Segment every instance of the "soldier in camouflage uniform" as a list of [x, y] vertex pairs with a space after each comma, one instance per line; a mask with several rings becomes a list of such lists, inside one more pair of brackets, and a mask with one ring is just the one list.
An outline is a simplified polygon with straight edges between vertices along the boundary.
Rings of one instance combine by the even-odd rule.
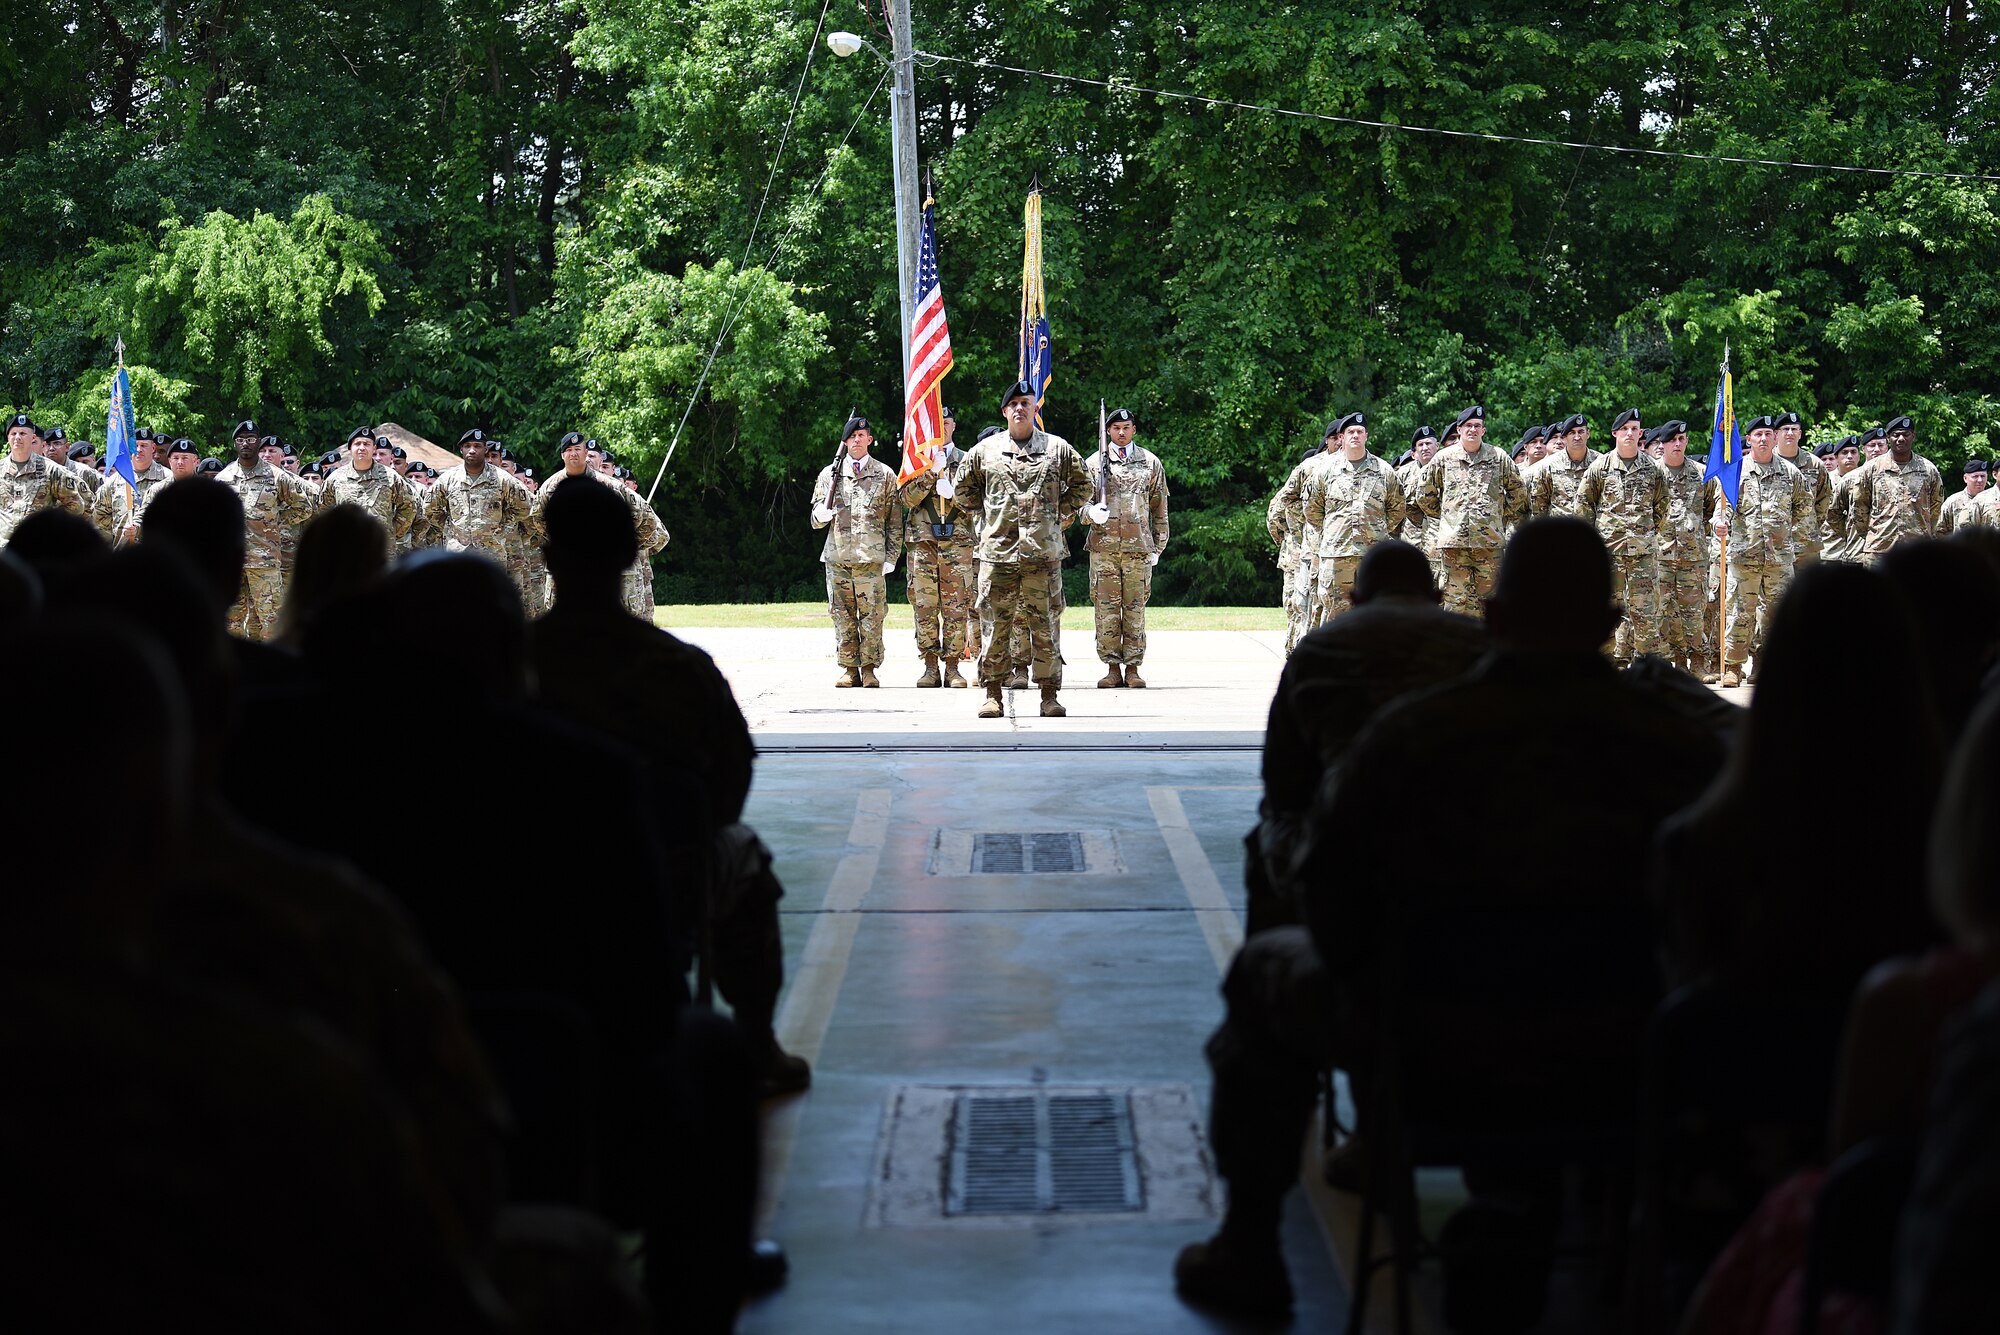
[[89, 516], [104, 538], [115, 548], [121, 548], [136, 540], [138, 533], [133, 521], [152, 492], [169, 480], [170, 473], [157, 459], [160, 443], [150, 428], [140, 428], [134, 432], [133, 455], [134, 485], [129, 493], [123, 478], [115, 475], [95, 494]]
[[1418, 508], [1408, 503], [1423, 469], [1435, 454], [1438, 444], [1435, 432], [1427, 425], [1419, 425], [1413, 433], [1411, 454], [1395, 470], [1406, 500], [1405, 521], [1398, 537], [1421, 551], [1428, 550], [1431, 524]]
[[1528, 492], [1530, 518], [1577, 513], [1577, 495], [1585, 475], [1598, 456], [1588, 449], [1589, 425], [1580, 414], [1548, 429], [1560, 437], [1560, 447], [1551, 449], [1541, 462], [1523, 475], [1523, 482]]
[[1454, 443], [1441, 448], [1420, 477], [1414, 504], [1436, 524], [1433, 552], [1442, 575], [1441, 588], [1445, 610], [1478, 617], [1497, 571], [1506, 527], [1525, 520], [1529, 501], [1518, 470], [1503, 450], [1484, 445], [1484, 409], [1476, 404], [1462, 411], [1453, 425]]
[[321, 509], [341, 504], [356, 505], [381, 522], [391, 537], [392, 546], [404, 542], [417, 519], [418, 501], [411, 489], [383, 460], [393, 445], [386, 437], [377, 437], [366, 427], [352, 430], [347, 442], [348, 460], [323, 477], [320, 492]]
[[1669, 500], [1667, 527], [1660, 540], [1658, 567], [1662, 637], [1675, 664], [1698, 676], [1704, 672], [1712, 652], [1705, 628], [1707, 567], [1709, 563], [1709, 515], [1713, 490], [1700, 463], [1687, 459], [1687, 423], [1675, 419], [1657, 429], [1655, 435], [1662, 448], [1661, 470], [1666, 482]]
[[1720, 497], [1713, 531], [1727, 542], [1727, 578], [1721, 684], [1729, 688], [1742, 683], [1744, 662], [1760, 653], [1768, 621], [1795, 567], [1795, 532], [1810, 520], [1811, 504], [1797, 469], [1775, 456], [1773, 418], [1764, 416], [1750, 420], [1746, 436], [1750, 456], [1743, 460], [1736, 506]]
[[1613, 657], [1621, 667], [1657, 650], [1658, 611], [1658, 552], [1670, 518], [1670, 498], [1664, 473], [1640, 444], [1644, 429], [1637, 409], [1627, 409], [1615, 418], [1613, 428], [1614, 450], [1595, 458], [1577, 491], [1576, 515], [1596, 526], [1611, 556], [1614, 598], [1624, 609], [1613, 643]]
[[943, 410], [940, 441], [933, 447], [929, 466], [901, 486], [899, 498], [905, 510], [906, 585], [914, 617], [916, 644], [925, 664], [916, 685], [920, 688], [968, 687], [959, 667], [966, 647], [966, 628], [973, 604], [976, 579], [976, 539], [953, 502], [956, 474], [967, 454], [953, 444], [956, 422], [949, 408]]
[[20, 522], [37, 509], [56, 507], [87, 518], [92, 495], [72, 471], [54, 464], [40, 452], [41, 436], [28, 414], [18, 414], [9, 419], [6, 457], [0, 460], [0, 547], [5, 545]]
[[1961, 528], [1984, 522], [1977, 501], [1986, 488], [1988, 480], [1988, 463], [1985, 459], [1973, 458], [1965, 463], [1963, 471], [1965, 486], [1962, 491], [1947, 498], [1939, 511], [1938, 536], [1947, 536]]
[[458, 446], [463, 463], [445, 471], [424, 497], [423, 523], [427, 538], [453, 552], [474, 551], [509, 569], [509, 547], [517, 535], [528, 531], [531, 498], [525, 488], [497, 464], [490, 455], [491, 437], [480, 428], [464, 432]]
[[1063, 551], [1062, 524], [1087, 501], [1091, 488], [1084, 461], [1066, 440], [1035, 427], [1035, 390], [1027, 381], [1019, 381], [1003, 397], [1001, 409], [1009, 430], [979, 443], [959, 467], [954, 497], [963, 512], [978, 515], [980, 570], [977, 595], [982, 628], [981, 683], [987, 695], [978, 712], [983, 719], [1004, 715], [1003, 689], [1011, 663], [1016, 613], [1024, 610], [1034, 628], [1034, 678], [1041, 691], [1040, 714], [1053, 718], [1067, 714], [1058, 697], [1062, 668], [1053, 637], [1055, 594], [1051, 588], [1050, 562], [1059, 561]]
[[[562, 436], [558, 449], [563, 468], [542, 482], [531, 494], [527, 546], [539, 554], [546, 539], [543, 518], [549, 499], [561, 486], [577, 478], [587, 478], [614, 491], [625, 504], [633, 522], [638, 554], [634, 566], [627, 570], [624, 585], [625, 610], [649, 624], [653, 619], [650, 576], [650, 558], [667, 545], [668, 533], [652, 509], [635, 490], [588, 466], [588, 441], [577, 431]], [[635, 594], [633, 571], [642, 568], [647, 572], [643, 610]]]
[[1930, 460], [1913, 453], [1914, 432], [1912, 419], [1901, 415], [1881, 428], [1887, 449], [1856, 472], [1842, 497], [1842, 507], [1834, 512], [1832, 526], [1845, 531], [1851, 545], [1859, 545], [1854, 559], [1876, 561], [1898, 545], [1933, 535], [1942, 503], [1942, 474]]
[[[639, 490], [635, 476], [629, 468], [621, 466], [614, 469], [612, 476], [636, 508], [633, 512], [640, 534], [640, 555], [626, 574], [627, 607], [635, 617], [650, 624], [654, 621], [655, 611], [653, 558], [671, 542], [670, 532]], [[539, 558], [539, 549], [531, 547], [531, 551]]]
[[1823, 560], [1859, 561], [1861, 532], [1850, 530], [1846, 520], [1847, 491], [1854, 484], [1861, 469], [1872, 455], [1862, 453], [1879, 443], [1882, 429], [1875, 426], [1866, 432], [1844, 438], [1838, 451], [1822, 556]]
[[49, 428], [42, 433], [42, 454], [52, 462], [71, 473], [84, 487], [86, 491], [94, 496], [102, 481], [101, 475], [81, 463], [72, 455], [69, 439], [65, 428], [59, 426]]
[[1107, 420], [1108, 445], [1084, 463], [1098, 498], [1082, 510], [1090, 529], [1086, 538], [1095, 621], [1096, 652], [1108, 669], [1098, 688], [1146, 687], [1138, 671], [1146, 652], [1145, 609], [1149, 599], [1153, 570], [1169, 538], [1168, 485], [1159, 458], [1135, 444], [1136, 422], [1128, 409], [1119, 408]]
[[1814, 452], [1801, 449], [1802, 422], [1798, 412], [1788, 411], [1775, 416], [1774, 448], [1776, 455], [1799, 470], [1812, 510], [1812, 516], [1795, 539], [1796, 552], [1795, 569], [1801, 569], [1820, 560], [1826, 537], [1828, 517], [1833, 497], [1833, 480], [1821, 459]]
[[1302, 565], [1300, 547], [1303, 528], [1303, 506], [1305, 482], [1311, 471], [1333, 451], [1338, 436], [1333, 423], [1329, 423], [1319, 446], [1306, 452], [1300, 463], [1294, 468], [1267, 507], [1267, 528], [1278, 549], [1278, 562], [1283, 578], [1283, 596], [1288, 625], [1286, 647], [1287, 655], [1305, 632], [1309, 590], [1301, 586], [1299, 577]]
[[1300, 578], [1313, 580], [1308, 607], [1309, 631], [1351, 609], [1353, 584], [1362, 557], [1375, 543], [1394, 538], [1407, 521], [1408, 509], [1402, 486], [1390, 466], [1367, 449], [1368, 430], [1365, 414], [1354, 411], [1335, 422], [1340, 449], [1324, 459], [1306, 483], [1301, 547], [1304, 566]]
[[250, 422], [244, 422], [234, 436], [236, 460], [216, 473], [216, 481], [235, 490], [243, 506], [246, 529], [244, 573], [239, 598], [229, 611], [229, 631], [250, 640], [270, 640], [275, 634], [287, 582], [283, 566], [285, 533], [306, 524], [317, 510], [317, 498], [303, 481], [262, 458], [263, 443]]
[[826, 569], [830, 612], [835, 627], [837, 660], [844, 672], [834, 685], [843, 688], [880, 686], [875, 671], [884, 658], [882, 631], [886, 610], [886, 577], [901, 556], [904, 526], [893, 470], [868, 455], [874, 438], [869, 423], [862, 417], [849, 418], [842, 432], [843, 454], [818, 475], [812, 498], [812, 527], [829, 529], [820, 558]]

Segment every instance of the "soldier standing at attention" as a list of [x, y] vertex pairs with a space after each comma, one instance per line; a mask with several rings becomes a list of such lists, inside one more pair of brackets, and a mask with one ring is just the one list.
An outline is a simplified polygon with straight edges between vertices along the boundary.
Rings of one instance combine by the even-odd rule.
[[451, 552], [477, 552], [508, 570], [509, 534], [525, 530], [531, 521], [529, 515], [531, 499], [525, 488], [490, 460], [489, 447], [494, 443], [483, 429], [466, 430], [457, 446], [463, 463], [445, 471], [425, 496], [424, 523], [431, 537]]
[[1764, 415], [1750, 420], [1746, 436], [1750, 456], [1743, 461], [1736, 507], [1721, 498], [1713, 532], [1728, 540], [1721, 684], [1730, 688], [1742, 683], [1744, 661], [1760, 653], [1768, 621], [1794, 569], [1794, 533], [1810, 519], [1810, 504], [1796, 468], [1775, 456], [1773, 418]]
[[1561, 440], [1561, 448], [1551, 450], [1540, 464], [1523, 476], [1528, 493], [1530, 518], [1576, 513], [1578, 490], [1595, 456], [1588, 449], [1589, 428], [1586, 421], [1579, 415], [1549, 429]]
[[1669, 496], [1668, 523], [1660, 542], [1658, 566], [1662, 632], [1674, 664], [1698, 676], [1705, 672], [1712, 653], [1706, 634], [1705, 620], [1711, 493], [1701, 464], [1687, 459], [1687, 423], [1676, 419], [1659, 428], [1656, 436], [1662, 448], [1661, 468]]
[[[625, 505], [632, 519], [637, 545], [637, 557], [623, 578], [622, 592], [625, 609], [643, 622], [653, 622], [650, 570], [650, 558], [667, 545], [669, 535], [655, 513], [637, 492], [590, 466], [587, 459], [595, 444], [573, 430], [560, 438], [558, 452], [563, 467], [530, 492], [528, 548], [539, 553], [545, 538], [544, 514], [550, 498], [560, 486], [580, 477], [611, 488]], [[551, 602], [546, 581], [537, 586], [539, 601], [530, 605], [545, 611]], [[646, 571], [642, 599], [634, 573], [642, 568]]]
[[1621, 668], [1656, 650], [1658, 610], [1658, 551], [1669, 524], [1671, 504], [1664, 473], [1641, 446], [1643, 428], [1638, 410], [1628, 408], [1615, 418], [1612, 432], [1615, 449], [1593, 460], [1577, 492], [1577, 516], [1596, 526], [1611, 556], [1614, 600], [1624, 609], [1613, 643], [1613, 657]]
[[1413, 431], [1411, 452], [1395, 471], [1406, 500], [1405, 523], [1397, 537], [1422, 551], [1428, 549], [1428, 524], [1421, 512], [1409, 500], [1414, 494], [1417, 480], [1436, 452], [1438, 445], [1435, 433], [1429, 425], [1420, 425]]
[[902, 486], [899, 496], [905, 512], [906, 590], [914, 615], [916, 640], [925, 669], [916, 684], [920, 688], [967, 687], [960, 670], [976, 578], [976, 536], [965, 527], [962, 513], [954, 506], [955, 476], [966, 454], [952, 443], [956, 422], [950, 408], [942, 409], [940, 441], [933, 447], [929, 466]]
[[1283, 576], [1283, 598], [1288, 624], [1286, 651], [1288, 655], [1305, 631], [1308, 589], [1301, 586], [1302, 554], [1300, 548], [1303, 525], [1303, 500], [1305, 479], [1321, 459], [1332, 452], [1338, 435], [1334, 424], [1329, 424], [1318, 447], [1307, 451], [1267, 507], [1267, 528], [1278, 549], [1278, 563]]
[[1855, 559], [1877, 560], [1898, 545], [1931, 536], [1935, 532], [1942, 500], [1942, 477], [1933, 462], [1913, 453], [1914, 432], [1912, 418], [1899, 415], [1882, 428], [1887, 450], [1855, 473], [1844, 496], [1839, 521], [1844, 524], [1850, 541], [1860, 543]]
[[384, 525], [391, 538], [392, 550], [400, 550], [417, 518], [418, 506], [414, 491], [382, 460], [393, 446], [387, 437], [375, 437], [369, 428], [357, 427], [348, 436], [346, 461], [323, 476], [319, 501], [323, 509], [344, 503], [360, 507]]
[[311, 519], [319, 501], [306, 483], [263, 458], [266, 437], [260, 439], [253, 421], [238, 423], [233, 440], [237, 459], [216, 473], [216, 481], [236, 491], [244, 509], [246, 535], [244, 570], [240, 596], [229, 612], [229, 632], [254, 640], [268, 640], [274, 636], [285, 589], [285, 535]]
[[0, 461], [0, 546], [4, 546], [19, 523], [34, 511], [53, 506], [87, 518], [91, 495], [71, 470], [53, 464], [40, 452], [41, 436], [28, 414], [16, 414], [8, 420], [6, 458]]
[[1090, 484], [1083, 460], [1066, 440], [1036, 428], [1034, 387], [1023, 379], [1007, 391], [1000, 405], [1008, 430], [977, 445], [961, 465], [956, 480], [956, 500], [963, 511], [978, 515], [980, 569], [977, 598], [983, 638], [979, 672], [985, 695], [978, 717], [995, 719], [1005, 714], [1002, 693], [1012, 663], [1016, 613], [1023, 613], [1034, 629], [1034, 678], [1041, 691], [1040, 715], [1061, 718], [1067, 712], [1058, 699], [1062, 671], [1054, 640], [1055, 595], [1051, 588], [1050, 561], [1059, 559], [1063, 546], [1062, 521], [1088, 501]]
[[1859, 533], [1849, 529], [1846, 518], [1846, 495], [1864, 464], [1875, 456], [1863, 453], [1874, 442], [1879, 442], [1882, 428], [1876, 427], [1866, 432], [1844, 438], [1837, 452], [1832, 502], [1828, 511], [1826, 540], [1822, 550], [1822, 560], [1859, 561]]
[[149, 495], [170, 478], [169, 471], [158, 462], [160, 443], [151, 429], [142, 427], [134, 432], [133, 454], [134, 486], [129, 496], [123, 479], [114, 474], [97, 493], [89, 516], [113, 548], [121, 548], [137, 540], [138, 534], [134, 521]]
[[1973, 458], [1966, 462], [1963, 469], [1964, 489], [1946, 499], [1940, 510], [1937, 532], [1939, 536], [1948, 536], [1959, 528], [1984, 522], [1977, 502], [1988, 481], [1988, 463], [1985, 459]]
[[1475, 404], [1461, 411], [1452, 427], [1455, 442], [1440, 449], [1420, 477], [1414, 504], [1436, 524], [1433, 552], [1441, 577], [1442, 602], [1446, 610], [1474, 617], [1481, 616], [1483, 599], [1491, 592], [1507, 527], [1525, 520], [1529, 502], [1518, 469], [1502, 450], [1484, 445], [1484, 408]]
[[869, 423], [859, 416], [848, 419], [842, 431], [842, 455], [818, 474], [812, 500], [812, 527], [830, 528], [820, 558], [826, 569], [830, 611], [836, 634], [837, 662], [844, 670], [835, 687], [880, 687], [875, 671], [884, 657], [882, 630], [886, 611], [886, 576], [894, 567], [902, 552], [903, 522], [893, 470], [868, 455], [874, 438]]
[[1108, 669], [1098, 688], [1146, 687], [1138, 671], [1146, 652], [1145, 612], [1154, 568], [1169, 538], [1168, 485], [1159, 458], [1135, 444], [1136, 422], [1129, 409], [1119, 408], [1106, 419], [1107, 446], [1085, 462], [1098, 498], [1082, 510], [1089, 527], [1085, 544], [1088, 555], [1097, 655]]
[[1402, 486], [1388, 464], [1367, 450], [1368, 432], [1364, 413], [1354, 411], [1335, 422], [1340, 449], [1324, 461], [1307, 481], [1304, 511], [1303, 545], [1315, 576], [1309, 599], [1309, 631], [1352, 608], [1352, 589], [1361, 558], [1375, 543], [1394, 538], [1406, 522], [1408, 510]]
[[1812, 452], [1802, 450], [1800, 444], [1803, 432], [1800, 415], [1792, 410], [1775, 416], [1774, 450], [1777, 456], [1797, 468], [1808, 493], [1812, 516], [1795, 539], [1796, 553], [1795, 568], [1801, 568], [1820, 560], [1826, 533], [1827, 519], [1833, 496], [1832, 479], [1821, 460]]

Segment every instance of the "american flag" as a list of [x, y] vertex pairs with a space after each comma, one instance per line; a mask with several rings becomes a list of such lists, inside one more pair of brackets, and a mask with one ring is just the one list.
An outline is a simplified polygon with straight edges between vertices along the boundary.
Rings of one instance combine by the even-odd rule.
[[938, 269], [932, 199], [927, 198], [923, 204], [917, 280], [914, 293], [907, 404], [903, 429], [903, 456], [898, 478], [899, 486], [927, 468], [932, 447], [942, 436], [941, 380], [954, 364]]

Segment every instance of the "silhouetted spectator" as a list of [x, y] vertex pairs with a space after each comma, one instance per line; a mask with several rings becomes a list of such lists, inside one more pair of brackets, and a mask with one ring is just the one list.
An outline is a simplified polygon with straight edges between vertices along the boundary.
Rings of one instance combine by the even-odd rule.
[[391, 558], [391, 539], [387, 527], [358, 505], [340, 504], [320, 513], [302, 530], [275, 637], [284, 648], [296, 650], [302, 646], [305, 625], [326, 605], [371, 586], [383, 576]]
[[27, 515], [15, 529], [6, 548], [36, 571], [45, 588], [59, 583], [75, 571], [103, 558], [110, 550], [95, 526], [82, 516], [55, 508], [44, 508]]
[[[241, 593], [246, 546], [245, 518], [241, 501], [232, 487], [206, 487], [189, 478], [163, 485], [148, 499], [140, 541], [171, 541], [187, 557], [226, 614]], [[231, 636], [230, 650], [236, 664], [238, 689], [246, 697], [284, 696], [303, 681], [303, 670], [296, 655], [272, 645]]]
[[1876, 569], [1900, 591], [1914, 616], [1922, 665], [1938, 715], [1941, 734], [1948, 742], [1960, 734], [1977, 704], [1981, 682], [2000, 659], [2000, 580], [1985, 557], [1971, 545], [1953, 541], [1928, 540], [1900, 545], [1882, 559]]
[[0, 636], [25, 627], [39, 615], [43, 601], [42, 581], [29, 564], [11, 551], [0, 549]]

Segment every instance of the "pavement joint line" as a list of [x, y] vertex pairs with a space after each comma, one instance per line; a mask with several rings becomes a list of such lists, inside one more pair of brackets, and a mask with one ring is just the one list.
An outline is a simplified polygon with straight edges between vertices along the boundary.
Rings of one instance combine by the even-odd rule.
[[1224, 973], [1243, 941], [1243, 928], [1188, 820], [1177, 787], [1146, 786], [1148, 801], [1178, 876], [1199, 923], [1219, 973]]

